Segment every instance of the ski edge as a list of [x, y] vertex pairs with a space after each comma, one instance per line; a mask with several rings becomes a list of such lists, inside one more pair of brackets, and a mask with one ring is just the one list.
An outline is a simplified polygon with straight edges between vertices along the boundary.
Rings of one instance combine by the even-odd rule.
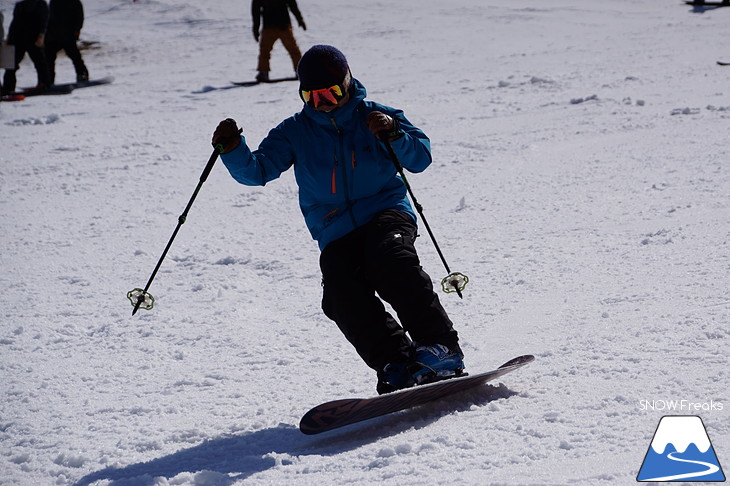
[[518, 367], [523, 366], [532, 362], [536, 359], [534, 355], [522, 355], [508, 361], [500, 366], [498, 369], [502, 369], [504, 368], [513, 366]]

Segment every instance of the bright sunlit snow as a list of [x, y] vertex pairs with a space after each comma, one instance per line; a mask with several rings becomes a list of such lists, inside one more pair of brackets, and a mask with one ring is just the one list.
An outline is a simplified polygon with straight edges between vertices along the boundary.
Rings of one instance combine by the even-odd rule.
[[[348, 56], [353, 74], [367, 87], [370, 99], [399, 108], [431, 137], [434, 164], [409, 179], [452, 269], [471, 277], [462, 300], [452, 293], [440, 295], [461, 336], [468, 372], [487, 371], [520, 354], [535, 354], [537, 361], [480, 389], [419, 408], [316, 436], [301, 435], [296, 425], [307, 409], [327, 400], [375, 394], [375, 377], [320, 309], [319, 253], [302, 220], [292, 171], [263, 188], [237, 184], [218, 161], [200, 193], [150, 289], [156, 307], [133, 316], [125, 293], [146, 283], [211, 155], [210, 137], [220, 119], [235, 117], [254, 147], [277, 123], [302, 108], [295, 82], [221, 89], [255, 77], [257, 46], [251, 34], [250, 2], [243, 0], [87, 0], [83, 39], [100, 43], [83, 54], [92, 78], [115, 76], [114, 84], [0, 105], [0, 486], [316, 485], [632, 485], [662, 415], [701, 415], [721, 465], [730, 463], [730, 68], [716, 63], [730, 60], [730, 8], [694, 9], [679, 0], [420, 0], [343, 2], [298, 0], [309, 30], [294, 30], [302, 50], [318, 43], [334, 44]], [[437, 284], [447, 274], [424, 229], [418, 244], [424, 266]], [[280, 43], [274, 49], [272, 76], [291, 76], [291, 62]], [[18, 87], [35, 85], [35, 71], [27, 57], [18, 73]], [[74, 81], [70, 60], [59, 55], [56, 82]], [[0, 0], [7, 32], [14, 1]]]

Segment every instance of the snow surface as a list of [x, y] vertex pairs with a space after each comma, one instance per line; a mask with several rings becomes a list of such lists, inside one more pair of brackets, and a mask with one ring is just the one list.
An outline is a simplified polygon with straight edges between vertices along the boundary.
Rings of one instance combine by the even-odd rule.
[[[295, 30], [302, 48], [325, 42], [342, 48], [373, 100], [399, 107], [432, 138], [434, 165], [410, 180], [452, 268], [472, 277], [463, 300], [446, 294], [442, 298], [461, 335], [468, 369], [486, 371], [519, 354], [533, 353], [538, 360], [491, 386], [420, 408], [318, 436], [304, 436], [296, 429], [300, 416], [312, 406], [329, 399], [373, 394], [375, 377], [321, 312], [318, 249], [303, 225], [291, 172], [262, 189], [237, 185], [219, 162], [213, 169], [150, 290], [157, 299], [155, 309], [132, 316], [125, 292], [145, 285], [211, 153], [210, 135], [221, 118], [236, 117], [254, 146], [278, 122], [301, 108], [294, 83], [214, 90], [255, 76], [256, 52], [246, 0], [86, 0], [87, 19], [81, 39], [101, 41], [100, 49], [84, 52], [92, 77], [115, 75], [115, 84], [0, 105], [0, 304], [0, 485], [393, 485], [632, 485], [662, 415], [701, 415], [721, 464], [730, 464], [729, 376], [730, 300], [730, 143], [730, 69], [715, 62], [730, 59], [727, 40], [730, 8], [694, 9], [677, 0], [449, 0], [342, 2], [299, 0], [309, 31]], [[418, 243], [425, 268], [437, 282], [446, 273], [426, 236]], [[277, 44], [272, 75], [290, 75], [290, 60]], [[36, 83], [33, 67], [27, 59], [19, 72], [19, 87]], [[57, 81], [73, 81], [71, 62], [59, 56]], [[9, 25], [13, 1], [0, 0]]]

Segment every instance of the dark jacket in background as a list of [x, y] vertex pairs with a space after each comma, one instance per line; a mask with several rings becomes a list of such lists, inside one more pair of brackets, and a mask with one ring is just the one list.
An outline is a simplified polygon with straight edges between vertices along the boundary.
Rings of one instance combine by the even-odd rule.
[[46, 40], [59, 41], [77, 40], [84, 23], [84, 12], [82, 4], [80, 0], [50, 0], [49, 17], [46, 35]]
[[295, 0], [253, 0], [252, 5], [253, 28], [257, 32], [261, 25], [261, 19], [263, 16], [263, 28], [274, 28], [286, 30], [291, 26], [291, 22], [289, 14], [290, 9], [300, 24], [304, 22]]
[[84, 13], [81, 0], [50, 0], [50, 13], [45, 43], [45, 55], [48, 66], [50, 80], [51, 84], [55, 83], [55, 64], [58, 51], [63, 50], [72, 62], [76, 73], [76, 82], [88, 81], [88, 71], [78, 47], [77, 43], [84, 20]]
[[18, 46], [26, 46], [33, 45], [41, 34], [45, 34], [48, 22], [49, 10], [46, 0], [21, 0], [14, 6], [13, 18], [9, 27], [7, 43]]

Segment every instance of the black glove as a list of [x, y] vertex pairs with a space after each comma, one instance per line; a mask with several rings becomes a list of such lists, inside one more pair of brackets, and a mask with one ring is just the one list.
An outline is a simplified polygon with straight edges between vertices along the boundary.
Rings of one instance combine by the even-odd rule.
[[254, 27], [253, 30], [253, 36], [256, 42], [258, 43], [259, 41], [259, 31], [258, 29]]
[[306, 31], [307, 29], [306, 25], [303, 19], [302, 20], [298, 20], [298, 23], [301, 28]]
[[392, 141], [403, 135], [403, 133], [400, 129], [399, 124], [393, 117], [379, 111], [373, 111], [367, 116], [366, 121], [368, 128], [378, 139]]
[[242, 129], [237, 127], [236, 121], [231, 118], [228, 118], [220, 122], [213, 134], [212, 141], [213, 146], [215, 147], [219, 145], [223, 148], [219, 152], [224, 154], [232, 151], [240, 145]]

